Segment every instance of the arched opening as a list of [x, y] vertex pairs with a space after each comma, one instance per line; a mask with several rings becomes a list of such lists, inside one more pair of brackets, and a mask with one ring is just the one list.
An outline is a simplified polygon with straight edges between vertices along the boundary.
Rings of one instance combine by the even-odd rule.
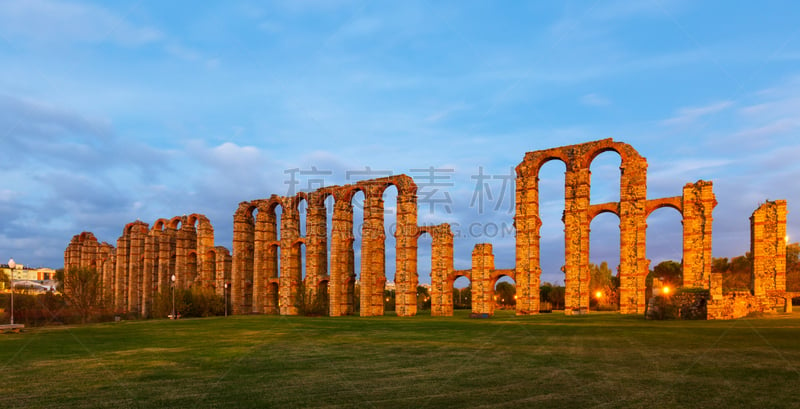
[[304, 240], [295, 242], [295, 252], [297, 255], [297, 263], [299, 267], [299, 277], [300, 281], [304, 281], [306, 277], [306, 262], [307, 264], [306, 255], [306, 245]]
[[216, 264], [216, 250], [210, 250], [206, 252], [203, 269], [206, 273], [208, 281], [205, 285], [211, 288], [216, 288], [217, 277]]
[[305, 197], [299, 197], [297, 205], [297, 212], [299, 220], [299, 224], [298, 228], [300, 237], [307, 237], [307, 225], [308, 203]]
[[619, 275], [620, 253], [620, 236], [619, 219], [616, 214], [609, 212], [602, 212], [593, 218], [590, 225], [589, 290], [589, 303], [590, 309], [596, 310], [615, 311], [619, 310], [619, 293], [620, 279]]
[[267, 306], [265, 310], [265, 314], [277, 315], [280, 313], [279, 302], [279, 283], [274, 279], [267, 284], [268, 291], [267, 292]]
[[[432, 269], [432, 238], [430, 233], [426, 231], [421, 233], [417, 238], [417, 262], [418, 286], [430, 286], [433, 284]], [[416, 314], [419, 315], [420, 311], [419, 307]], [[431, 295], [429, 291], [428, 296]], [[443, 277], [439, 279], [445, 279]]]
[[351, 201], [353, 216], [353, 241], [351, 244], [348, 271], [350, 276], [346, 281], [345, 288], [346, 310], [359, 315], [361, 308], [361, 286], [360, 282], [361, 276], [361, 267], [364, 217], [363, 219], [365, 194], [359, 189], [351, 196]]
[[323, 278], [316, 286], [313, 302], [313, 312], [322, 315], [330, 315], [330, 305], [329, 284], [329, 280]]
[[471, 282], [466, 276], [460, 275], [453, 280], [451, 289], [453, 293], [453, 310], [471, 310], [472, 301]]
[[540, 261], [541, 273], [540, 278], [539, 309], [543, 312], [549, 312], [555, 309], [560, 310], [564, 308], [565, 281], [565, 274], [563, 270], [565, 263], [565, 246], [564, 223], [563, 219], [565, 207], [565, 182], [566, 164], [560, 160], [550, 160], [540, 168], [538, 175], [539, 203], [539, 213], [541, 222], [540, 233]]
[[621, 162], [621, 157], [616, 151], [604, 151], [595, 156], [591, 161], [589, 166], [591, 175], [590, 181], [591, 185], [590, 194], [590, 200], [591, 204], [614, 202], [620, 202]]
[[324, 200], [326, 219], [326, 274], [329, 278], [331, 275], [332, 263], [331, 256], [332, 252], [333, 230], [333, 214], [335, 203], [335, 197], [332, 195], [328, 195]]
[[184, 283], [184, 287], [188, 288], [192, 287], [197, 277], [197, 269], [198, 259], [196, 251], [190, 251], [187, 257], [186, 276]]
[[517, 297], [516, 294], [516, 283], [512, 278], [506, 275], [502, 275], [496, 278], [493, 288], [494, 288], [494, 294], [495, 308], [502, 310], [515, 310]]
[[[648, 275], [646, 279], [646, 301], [651, 298], [653, 286], [653, 279], [658, 278], [663, 285], [667, 285], [673, 288], [681, 286], [683, 282], [682, 259], [683, 245], [682, 216], [679, 210], [671, 206], [662, 206], [649, 213], [647, 220], [647, 257], [650, 261]], [[673, 210], [665, 209], [667, 207]]]
[[269, 314], [276, 315], [280, 313], [279, 302], [279, 286], [281, 250], [279, 242], [275, 241], [268, 248], [269, 259], [271, 260], [272, 266], [270, 269], [274, 274], [273, 276], [265, 278], [265, 285], [266, 289], [265, 300], [264, 313]]
[[395, 234], [397, 230], [397, 201], [398, 189], [393, 185], [389, 185], [383, 192], [382, 197], [384, 209], [383, 214], [384, 238], [384, 252], [385, 268], [384, 272], [386, 280], [384, 288], [384, 314], [389, 314], [394, 315], [396, 308], [397, 271], [396, 256], [396, 238]]

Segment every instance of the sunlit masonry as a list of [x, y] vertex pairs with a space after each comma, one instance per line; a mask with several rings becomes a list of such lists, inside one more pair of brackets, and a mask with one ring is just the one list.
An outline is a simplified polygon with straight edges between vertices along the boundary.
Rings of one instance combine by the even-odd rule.
[[[540, 262], [539, 171], [546, 162], [557, 159], [566, 165], [564, 222], [565, 250], [565, 315], [589, 313], [589, 226], [594, 217], [605, 212], [615, 213], [620, 219], [619, 309], [622, 314], [643, 314], [647, 305], [645, 280], [651, 263], [646, 257], [647, 217], [657, 208], [672, 207], [683, 216], [683, 287], [704, 290], [690, 293], [688, 302], [701, 302], [707, 306], [707, 319], [734, 319], [753, 312], [790, 311], [793, 294], [786, 292], [786, 200], [766, 201], [751, 216], [751, 248], [753, 263], [750, 291], [722, 293], [723, 273], [711, 273], [713, 210], [717, 203], [710, 180], [684, 184], [682, 196], [648, 199], [647, 194], [647, 160], [628, 144], [607, 139], [526, 153], [516, 170], [516, 205], [514, 219], [516, 234], [515, 269], [495, 269], [491, 242], [474, 246], [471, 270], [455, 270], [453, 262], [453, 234], [448, 224], [418, 226], [417, 187], [410, 176], [400, 175], [361, 181], [350, 185], [324, 187], [314, 191], [242, 202], [235, 211], [232, 250], [214, 244], [214, 230], [208, 218], [200, 214], [156, 220], [152, 227], [139, 220], [126, 225], [116, 246], [99, 242], [90, 231], [74, 236], [65, 251], [64, 268], [91, 267], [100, 272], [102, 301], [117, 311], [151, 317], [154, 296], [170, 289], [172, 275], [178, 288], [212, 287], [221, 297], [228, 282], [233, 313], [297, 315], [299, 299], [325, 295], [331, 317], [354, 314], [357, 287], [360, 316], [384, 315], [385, 243], [383, 192], [390, 186], [397, 188], [396, 271], [395, 275], [397, 316], [417, 315], [417, 241], [423, 234], [431, 235], [431, 315], [450, 317], [453, 313], [453, 281], [463, 276], [472, 282], [472, 313], [493, 315], [495, 304], [493, 298], [495, 282], [505, 275], [516, 282], [516, 315], [539, 314]], [[591, 176], [590, 164], [600, 153], [613, 151], [621, 155], [620, 201], [590, 205]], [[364, 194], [360, 281], [356, 287], [352, 200], [357, 191]], [[332, 225], [328, 230], [326, 198], [334, 198]], [[301, 236], [300, 217], [306, 217], [306, 234]], [[308, 209], [303, 216], [298, 209], [304, 200]]]

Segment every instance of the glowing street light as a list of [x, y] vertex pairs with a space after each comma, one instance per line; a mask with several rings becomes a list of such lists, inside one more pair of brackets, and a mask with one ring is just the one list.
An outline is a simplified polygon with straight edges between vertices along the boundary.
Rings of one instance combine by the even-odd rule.
[[12, 257], [10, 258], [8, 263], [11, 273], [10, 279], [11, 291], [11, 309], [10, 324], [14, 326], [14, 271], [16, 264]]
[[172, 319], [177, 319], [175, 307], [175, 284], [176, 278], [175, 274], [171, 274], [172, 290]]
[[602, 299], [603, 294], [602, 291], [597, 291], [595, 294], [596, 299], [598, 299], [598, 301], [601, 297]]
[[[228, 313], [227, 291], [229, 285], [226, 281], [223, 285], [224, 298], [225, 310], [225, 315], [223, 316], [227, 317]], [[173, 300], [173, 304], [174, 306], [174, 302]], [[174, 279], [174, 274], [173, 277]]]
[[670, 292], [670, 288], [669, 286], [665, 286], [662, 288], [662, 292], [664, 295], [668, 295]]

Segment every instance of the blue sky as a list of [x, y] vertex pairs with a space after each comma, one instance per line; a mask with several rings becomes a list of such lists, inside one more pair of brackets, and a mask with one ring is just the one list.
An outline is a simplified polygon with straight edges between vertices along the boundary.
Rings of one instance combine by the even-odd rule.
[[[288, 169], [317, 170], [318, 175], [297, 175], [300, 189], [322, 178], [326, 185], [348, 183], [348, 171], [381, 170], [409, 174], [420, 183], [430, 182], [430, 167], [443, 185], [426, 187], [435, 211], [420, 197], [421, 223], [449, 222], [461, 227], [456, 243], [456, 268], [469, 268], [472, 245], [486, 241], [494, 243], [498, 269], [514, 266], [513, 237], [484, 227], [512, 223], [510, 187], [501, 195], [507, 174], [530, 151], [610, 137], [632, 144], [649, 161], [649, 198], [680, 195], [684, 183], [712, 179], [719, 203], [714, 214], [714, 256], [733, 257], [749, 250], [749, 215], [765, 199], [789, 200], [789, 235], [798, 238], [800, 158], [800, 6], [792, 2], [597, 1], [593, 2], [375, 2], [357, 1], [215, 2], [76, 2], [34, 0], [0, 2], [0, 169], [0, 254], [33, 266], [60, 267], [69, 238], [85, 229], [114, 245], [125, 223], [198, 212], [208, 215], [215, 227], [217, 244], [231, 247], [232, 215], [239, 202], [287, 192]], [[563, 204], [563, 165], [549, 162], [542, 171], [543, 261], [544, 280], [563, 281], [563, 235], [560, 214]], [[648, 257], [655, 262], [681, 257], [680, 217], [671, 209], [662, 209], [648, 219]], [[593, 162], [593, 204], [618, 199], [619, 157], [607, 152]], [[618, 219], [602, 214], [592, 224], [592, 260], [618, 264]], [[481, 167], [491, 194], [474, 192]], [[429, 255], [422, 249], [420, 263], [424, 282]]]

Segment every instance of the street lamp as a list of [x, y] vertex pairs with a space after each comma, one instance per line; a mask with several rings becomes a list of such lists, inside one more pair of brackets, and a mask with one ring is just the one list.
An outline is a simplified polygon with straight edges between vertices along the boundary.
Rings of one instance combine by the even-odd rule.
[[12, 257], [10, 258], [8, 264], [10, 271], [11, 277], [10, 275], [11, 297], [11, 309], [10, 324], [14, 326], [14, 271], [16, 264]]
[[176, 278], [175, 274], [171, 274], [172, 290], [172, 319], [177, 319], [176, 315], [175, 304], [175, 284]]
[[227, 317], [228, 313], [227, 294], [228, 284], [226, 281], [223, 285], [224, 298], [225, 310], [225, 315], [223, 316]]

